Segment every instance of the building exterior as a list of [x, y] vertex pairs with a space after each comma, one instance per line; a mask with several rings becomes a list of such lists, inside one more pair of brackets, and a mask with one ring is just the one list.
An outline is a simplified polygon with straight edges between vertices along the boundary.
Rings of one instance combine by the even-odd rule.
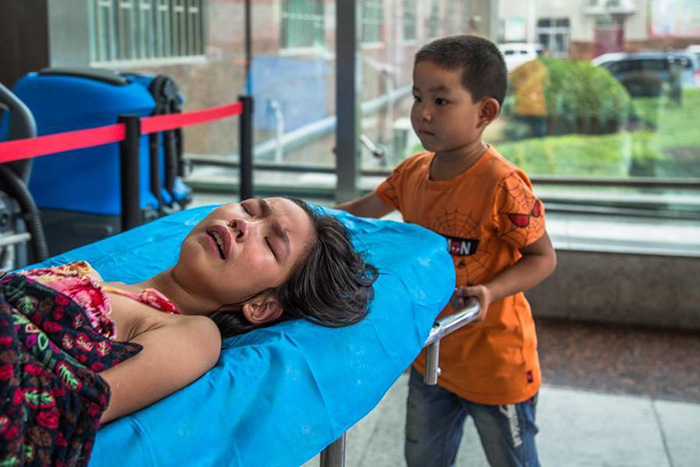
[[[0, 3], [0, 30], [14, 46], [0, 50], [0, 81], [9, 86], [24, 73], [50, 66], [73, 67], [98, 67], [124, 71], [171, 75], [178, 84], [186, 99], [185, 109], [198, 109], [235, 101], [238, 95], [250, 91], [256, 99], [255, 121], [256, 143], [311, 125], [335, 114], [335, 72], [336, 0], [251, 0], [253, 58], [250, 64], [250, 79], [246, 79], [244, 0], [7, 0]], [[411, 80], [412, 56], [424, 42], [443, 35], [469, 32], [495, 38], [498, 27], [497, 2], [473, 0], [356, 0], [360, 42], [358, 67], [361, 71], [361, 98], [363, 102], [373, 102], [397, 90], [406, 90]], [[236, 119], [186, 129], [186, 152], [196, 154], [230, 154], [237, 151]], [[367, 127], [372, 139], [386, 141], [392, 140], [393, 121], [406, 112], [406, 103], [392, 102], [374, 106], [376, 113]], [[308, 147], [300, 158], [318, 162], [332, 162], [332, 130], [316, 155], [309, 155]], [[403, 91], [404, 101], [408, 101], [409, 91]]]
[[551, 56], [570, 57], [588, 60], [607, 52], [632, 52], [649, 49], [663, 50], [669, 48], [680, 49], [700, 42], [700, 2], [695, 0], [502, 0], [500, 14], [502, 26], [499, 38], [502, 42], [538, 42]]

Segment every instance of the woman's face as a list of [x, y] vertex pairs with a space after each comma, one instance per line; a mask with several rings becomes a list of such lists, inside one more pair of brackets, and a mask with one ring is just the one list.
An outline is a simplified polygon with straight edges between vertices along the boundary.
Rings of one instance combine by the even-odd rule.
[[186, 289], [205, 300], [212, 300], [221, 306], [240, 302], [263, 290], [281, 286], [314, 237], [312, 222], [306, 212], [292, 201], [282, 198], [248, 199], [240, 204], [233, 203], [222, 206], [213, 211], [193, 229], [182, 244], [179, 261], [174, 268], [174, 274]]

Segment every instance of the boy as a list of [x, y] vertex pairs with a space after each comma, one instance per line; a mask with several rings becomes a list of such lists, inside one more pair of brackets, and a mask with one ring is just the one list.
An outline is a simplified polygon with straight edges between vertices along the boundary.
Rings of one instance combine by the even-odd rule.
[[498, 116], [507, 89], [507, 75], [503, 58], [494, 43], [474, 36], [455, 36], [437, 40], [424, 46], [415, 56], [413, 79], [414, 104], [411, 113], [412, 124], [426, 151], [404, 161], [372, 194], [338, 206], [358, 216], [381, 217], [398, 208], [405, 221], [422, 225], [444, 236], [454, 261], [457, 284], [451, 304], [441, 314], [446, 315], [464, 306], [468, 297], [477, 297], [481, 306], [480, 321], [464, 327], [442, 340], [440, 359], [441, 374], [436, 387], [422, 383], [425, 360], [423, 352], [415, 361], [410, 376], [405, 446], [405, 455], [409, 466], [450, 466], [455, 461], [465, 419], [473, 416], [488, 462], [493, 466], [539, 465], [534, 439], [536, 433], [535, 404], [541, 381], [534, 325], [529, 305], [522, 292], [536, 285], [552, 273], [556, 264], [556, 256], [544, 226], [544, 212], [541, 202], [534, 196], [528, 177], [481, 140], [484, 129]]

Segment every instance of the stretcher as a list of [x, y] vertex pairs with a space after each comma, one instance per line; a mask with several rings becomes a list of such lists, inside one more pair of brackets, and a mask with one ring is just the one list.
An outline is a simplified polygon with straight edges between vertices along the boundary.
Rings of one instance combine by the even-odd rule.
[[[443, 237], [419, 226], [391, 221], [363, 219], [328, 209], [350, 228], [356, 247], [380, 270], [368, 317], [357, 325], [336, 329], [324, 328], [299, 319], [224, 340], [219, 363], [197, 381], [147, 408], [103, 426], [97, 434], [90, 466], [167, 465], [298, 466], [322, 452], [321, 461], [324, 466], [344, 466], [345, 432], [371, 411], [425, 345], [429, 347], [426, 381], [434, 383], [438, 373], [439, 341], [444, 335], [472, 320], [479, 310], [477, 305], [435, 323], [436, 317], [448, 302], [455, 284], [454, 267]], [[106, 281], [139, 282], [175, 264], [182, 239], [215, 205], [181, 211], [120, 234], [54, 257], [41, 264], [52, 265], [78, 260], [88, 260]]]

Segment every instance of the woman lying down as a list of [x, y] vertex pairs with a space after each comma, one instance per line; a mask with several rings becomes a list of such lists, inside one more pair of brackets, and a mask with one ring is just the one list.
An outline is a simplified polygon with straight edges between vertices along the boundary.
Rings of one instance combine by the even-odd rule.
[[354, 250], [345, 227], [335, 217], [318, 214], [301, 201], [284, 198], [266, 198], [221, 206], [199, 223], [183, 241], [176, 265], [137, 285], [105, 281], [85, 262], [5, 274], [0, 277], [0, 465], [33, 464], [86, 465], [98, 426], [142, 408], [191, 383], [217, 363], [223, 338], [299, 317], [324, 326], [337, 327], [358, 323], [366, 314], [377, 272]]

